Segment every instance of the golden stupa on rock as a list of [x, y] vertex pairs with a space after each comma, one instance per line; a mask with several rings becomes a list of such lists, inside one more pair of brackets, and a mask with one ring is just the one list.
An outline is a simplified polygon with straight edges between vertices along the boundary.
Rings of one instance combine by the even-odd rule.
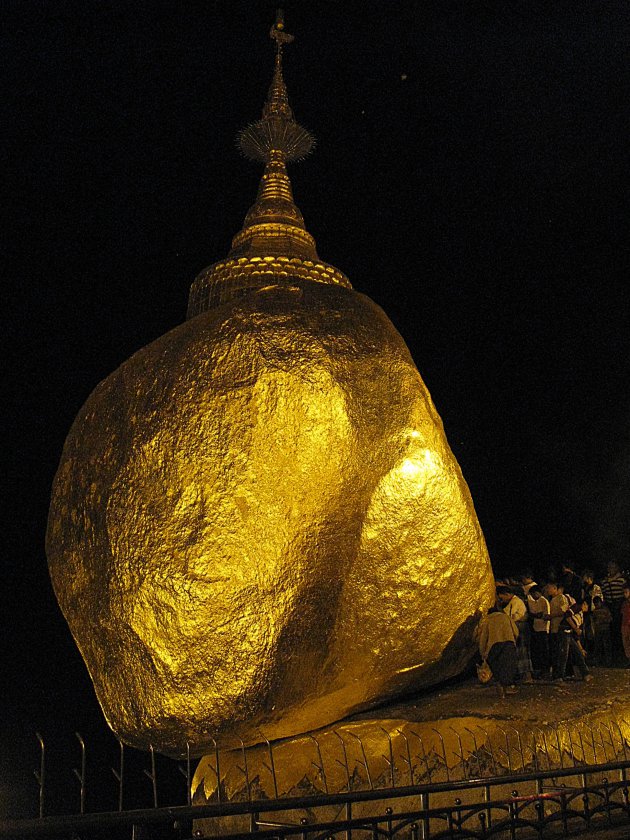
[[88, 667], [105, 716], [115, 733], [128, 743], [173, 755], [202, 754], [214, 741], [257, 743], [308, 731], [355, 711], [457, 674], [470, 660], [478, 617], [493, 599], [493, 581], [486, 548], [466, 483], [445, 438], [443, 426], [403, 340], [378, 305], [353, 290], [345, 274], [321, 261], [293, 198], [285, 163], [310, 152], [312, 137], [294, 121], [282, 75], [282, 46], [291, 39], [279, 18], [270, 32], [276, 44], [275, 71], [261, 120], [241, 132], [241, 149], [265, 163], [260, 189], [227, 258], [201, 273], [192, 285], [188, 320], [134, 355], [95, 389], [72, 425], [54, 482], [47, 537], [50, 573], [58, 600]]

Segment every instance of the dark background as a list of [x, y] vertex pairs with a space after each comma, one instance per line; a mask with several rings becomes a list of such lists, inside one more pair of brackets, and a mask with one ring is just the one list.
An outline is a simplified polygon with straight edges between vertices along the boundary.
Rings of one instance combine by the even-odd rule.
[[[627, 2], [437, 2], [285, 3], [287, 29], [298, 37], [286, 50], [285, 75], [297, 119], [319, 138], [315, 155], [290, 169], [296, 198], [323, 259], [346, 271], [355, 287], [381, 305], [403, 335], [444, 421], [448, 438], [469, 483], [496, 572], [504, 574], [532, 564], [539, 575], [563, 559], [601, 569], [609, 558], [627, 563], [630, 553], [630, 443], [628, 241], [630, 22]], [[5, 2], [2, 9], [4, 200], [7, 266], [3, 274], [4, 501], [3, 696], [0, 719], [0, 813], [35, 813], [36, 729], [46, 735], [55, 784], [50, 809], [76, 807], [78, 786], [69, 769], [79, 762], [75, 728], [98, 744], [89, 761], [95, 778], [87, 807], [115, 791], [108, 764], [116, 758], [85, 671], [54, 600], [46, 569], [44, 537], [51, 483], [71, 421], [95, 385], [135, 351], [184, 320], [189, 284], [203, 267], [225, 256], [256, 191], [261, 168], [240, 158], [233, 140], [238, 129], [258, 118], [271, 74], [273, 51], [267, 36], [276, 4], [265, 2]]]

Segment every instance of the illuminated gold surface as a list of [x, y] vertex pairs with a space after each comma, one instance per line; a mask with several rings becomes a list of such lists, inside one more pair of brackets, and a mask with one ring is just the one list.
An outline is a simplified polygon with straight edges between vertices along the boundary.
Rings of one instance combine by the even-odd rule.
[[[290, 154], [283, 148], [270, 150], [259, 196], [236, 240], [224, 274], [197, 299], [199, 314], [134, 355], [96, 388], [79, 414], [68, 437], [53, 488], [47, 543], [50, 572], [59, 602], [90, 671], [100, 703], [113, 730], [129, 743], [181, 756], [188, 740], [194, 754], [206, 751], [214, 737], [241, 737], [249, 743], [307, 731], [407, 690], [435, 683], [459, 672], [472, 654], [478, 613], [492, 602], [493, 584], [487, 553], [468, 490], [446, 441], [441, 422], [401, 337], [378, 306], [332, 274], [327, 278], [296, 212], [284, 163]], [[274, 120], [269, 137], [284, 136], [276, 121], [287, 118], [275, 80], [264, 120]]]
[[234, 732], [251, 741], [265, 735], [275, 738], [323, 725], [360, 706], [457, 673], [469, 659], [476, 613], [492, 601], [492, 579], [486, 551], [467, 487], [446, 442], [441, 423], [405, 345], [382, 311], [365, 296], [338, 287], [304, 282], [291, 289], [271, 287], [192, 319], [137, 353], [95, 390], [70, 431], [54, 486], [48, 540], [50, 571], [59, 601], [90, 670], [101, 703], [114, 730], [130, 742], [177, 754], [188, 738], [197, 752], [207, 748], [209, 734]]

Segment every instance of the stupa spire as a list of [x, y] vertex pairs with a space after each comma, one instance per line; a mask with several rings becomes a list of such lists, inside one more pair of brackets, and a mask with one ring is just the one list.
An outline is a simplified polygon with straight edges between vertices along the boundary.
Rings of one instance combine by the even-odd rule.
[[275, 67], [261, 119], [242, 130], [238, 136], [238, 144], [246, 157], [268, 163], [272, 152], [282, 155], [285, 162], [303, 158], [311, 152], [315, 144], [315, 139], [310, 133], [296, 122], [290, 106], [282, 69], [283, 45], [294, 41], [294, 36], [285, 32], [282, 10], [278, 10], [276, 21], [270, 31], [270, 36], [276, 43]]
[[336, 268], [320, 261], [313, 238], [306, 229], [302, 215], [294, 201], [291, 183], [286, 168], [286, 162], [302, 159], [311, 152], [315, 144], [313, 135], [297, 123], [290, 105], [283, 75], [283, 47], [295, 39], [285, 31], [283, 13], [279, 10], [269, 35], [276, 45], [274, 71], [260, 119], [238, 133], [237, 142], [244, 155], [250, 159], [262, 161], [265, 165], [255, 202], [247, 213], [242, 229], [232, 240], [232, 247], [226, 259], [209, 267], [196, 278], [191, 288], [188, 313], [190, 317], [272, 282], [289, 283], [301, 278], [351, 287], [347, 278]]

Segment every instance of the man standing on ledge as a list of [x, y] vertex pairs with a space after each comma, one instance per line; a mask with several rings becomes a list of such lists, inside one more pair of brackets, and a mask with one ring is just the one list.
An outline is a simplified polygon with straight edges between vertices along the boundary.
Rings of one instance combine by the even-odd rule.
[[498, 600], [502, 606], [503, 612], [510, 616], [518, 628], [517, 653], [517, 678], [520, 683], [532, 683], [532, 667], [529, 647], [530, 645], [528, 615], [527, 608], [523, 600], [514, 594], [510, 587], [499, 585], [497, 589]]
[[479, 648], [481, 656], [488, 664], [496, 682], [499, 695], [502, 699], [507, 694], [514, 694], [518, 690], [514, 684], [517, 668], [516, 646], [519, 633], [516, 624], [509, 615], [494, 606], [482, 622], [480, 627]]

